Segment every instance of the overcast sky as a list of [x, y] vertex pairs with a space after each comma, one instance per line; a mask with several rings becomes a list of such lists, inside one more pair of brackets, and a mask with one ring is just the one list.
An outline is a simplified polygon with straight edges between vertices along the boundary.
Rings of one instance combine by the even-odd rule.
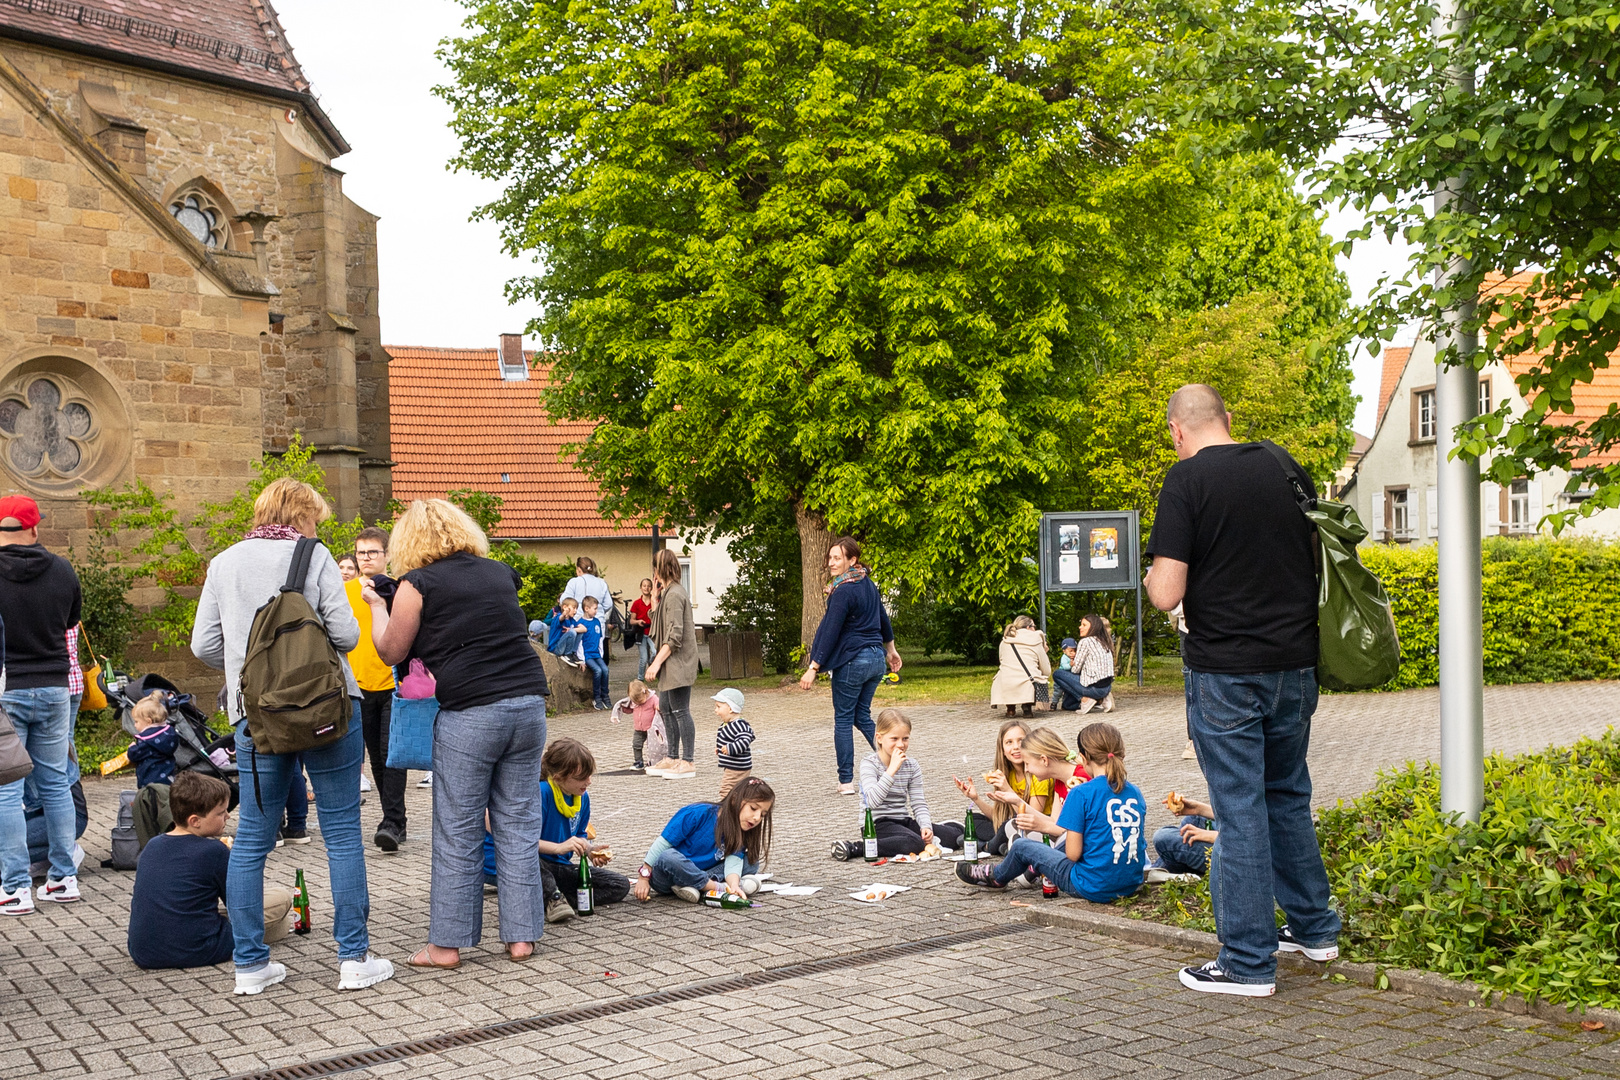
[[[355, 150], [335, 162], [345, 173], [345, 192], [379, 217], [382, 332], [387, 344], [493, 348], [500, 333], [519, 331], [536, 312], [532, 304], [508, 306], [502, 287], [532, 266], [502, 254], [495, 225], [468, 220], [474, 209], [498, 193], [495, 185], [445, 167], [459, 147], [448, 126], [451, 111], [430, 89], [448, 78], [435, 53], [439, 40], [458, 33], [464, 9], [451, 0], [273, 0], [295, 52], [327, 111]], [[1380, 241], [1366, 241], [1343, 264], [1359, 300], [1383, 273], [1400, 273], [1404, 256]], [[1355, 429], [1371, 436], [1379, 374], [1378, 359], [1357, 354], [1354, 389], [1362, 398]], [[1356, 223], [1335, 218], [1329, 224], [1340, 232]]]

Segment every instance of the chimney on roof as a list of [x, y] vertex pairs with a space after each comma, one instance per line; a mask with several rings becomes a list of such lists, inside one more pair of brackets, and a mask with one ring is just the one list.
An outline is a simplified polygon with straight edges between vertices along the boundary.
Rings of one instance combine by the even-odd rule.
[[522, 335], [514, 333], [502, 333], [499, 339], [498, 361], [501, 378], [505, 381], [523, 381], [528, 379], [528, 366], [524, 355]]

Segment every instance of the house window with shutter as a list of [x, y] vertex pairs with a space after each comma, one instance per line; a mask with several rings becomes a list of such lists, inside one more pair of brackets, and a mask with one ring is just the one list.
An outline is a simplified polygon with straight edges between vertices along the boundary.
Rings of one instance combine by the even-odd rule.
[[1428, 537], [1433, 538], [1438, 537], [1438, 520], [1437, 487], [1432, 485], [1427, 487], [1425, 494], [1425, 517], [1426, 525], [1425, 532]]
[[1412, 539], [1411, 520], [1412, 520], [1407, 488], [1386, 488], [1384, 502], [1386, 536], [1395, 540], [1408, 540]]
[[1506, 491], [1508, 510], [1506, 517], [1508, 531], [1512, 533], [1530, 533], [1536, 529], [1535, 509], [1532, 504], [1530, 481], [1526, 479], [1514, 480]]
[[1479, 415], [1486, 415], [1492, 413], [1493, 407], [1491, 379], [1487, 376], [1480, 378], [1477, 410]]
[[1411, 437], [1413, 442], [1425, 442], [1434, 441], [1436, 437], [1435, 393], [1433, 386], [1413, 391], [1412, 402]]

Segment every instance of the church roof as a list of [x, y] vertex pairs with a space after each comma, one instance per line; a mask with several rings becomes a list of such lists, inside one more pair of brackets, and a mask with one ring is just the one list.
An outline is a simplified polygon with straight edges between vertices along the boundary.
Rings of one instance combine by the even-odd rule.
[[0, 35], [200, 79], [300, 101], [315, 124], [341, 154], [350, 149], [314, 97], [269, 0], [91, 0], [0, 0]]
[[586, 440], [595, 424], [576, 421], [553, 422], [539, 401], [547, 370], [542, 354], [524, 350], [522, 356], [531, 376], [527, 379], [503, 379], [500, 349], [385, 346], [389, 356], [389, 390], [393, 495], [399, 501], [442, 496], [451, 489], [477, 489], [503, 498], [498, 536], [523, 539], [643, 536], [648, 529], [613, 525], [599, 514], [600, 487], [574, 465], [558, 459], [561, 446]]

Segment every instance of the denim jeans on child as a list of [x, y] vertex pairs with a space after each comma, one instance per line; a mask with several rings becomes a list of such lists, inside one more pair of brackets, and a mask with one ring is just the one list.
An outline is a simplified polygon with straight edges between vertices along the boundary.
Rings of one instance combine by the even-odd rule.
[[495, 852], [501, 941], [508, 942], [538, 941], [543, 935], [545, 906], [537, 848], [543, 819], [537, 793], [541, 758], [546, 739], [545, 698], [527, 694], [461, 710], [441, 710], [433, 729], [433, 829], [429, 942], [444, 948], [467, 948], [479, 943], [482, 934], [485, 814], [487, 808]]
[[875, 728], [870, 707], [876, 688], [886, 669], [885, 649], [875, 645], [869, 645], [858, 652], [845, 664], [832, 672], [830, 677], [834, 709], [834, 737], [839, 783], [846, 784], [853, 782], [855, 764], [852, 728], [860, 731], [868, 743], [874, 747]]
[[1185, 681], [1189, 727], [1219, 826], [1211, 882], [1212, 904], [1222, 948], [1218, 960], [1221, 970], [1237, 983], [1274, 982], [1276, 939], [1275, 907], [1280, 906], [1297, 941], [1310, 947], [1334, 944], [1342, 924], [1330, 905], [1330, 890], [1310, 810], [1311, 783], [1306, 762], [1311, 720], [1319, 695], [1313, 667], [1289, 671], [1247, 675], [1187, 672]]
[[75, 768], [71, 760], [73, 721], [70, 692], [66, 686], [6, 690], [2, 701], [18, 737], [34, 763], [31, 776], [0, 787], [0, 887], [12, 892], [31, 885], [23, 789], [30, 781], [38, 794], [48, 837], [49, 878], [58, 879], [77, 875], [73, 857], [76, 835], [70, 776]]
[[651, 662], [656, 652], [652, 637], [648, 634], [643, 634], [638, 641], [638, 680], [645, 680], [647, 667]]
[[1188, 843], [1181, 837], [1181, 827], [1189, 824], [1206, 830], [1212, 827], [1209, 819], [1193, 816], [1183, 816], [1181, 825], [1161, 827], [1154, 835], [1152, 842], [1156, 856], [1169, 873], [1189, 873], [1203, 875], [1208, 868], [1210, 844], [1205, 842]]
[[599, 657], [587, 657], [583, 662], [592, 675], [593, 691], [593, 700], [597, 702], [609, 701], [609, 666], [606, 660]]
[[[241, 796], [238, 825], [230, 856], [226, 893], [227, 906], [234, 938], [233, 957], [237, 971], [258, 970], [270, 959], [264, 935], [265, 864], [281, 824], [294, 770], [301, 756], [316, 795], [315, 805], [327, 856], [329, 875], [326, 895], [316, 897], [316, 909], [329, 911], [340, 960], [363, 960], [369, 951], [369, 899], [360, 824], [359, 778], [365, 752], [357, 699], [348, 732], [342, 739], [300, 754], [257, 754], [244, 724], [237, 726], [236, 741]], [[277, 869], [290, 877], [275, 884], [291, 885], [292, 869], [281, 863]]]
[[1005, 857], [995, 870], [995, 880], [1004, 886], [1033, 866], [1037, 873], [1051, 879], [1064, 894], [1101, 903], [1111, 902], [1116, 897], [1091, 895], [1081, 890], [1074, 881], [1074, 874], [1077, 864], [1066, 857], [1064, 848], [1021, 836], [1012, 842]]
[[[702, 889], [711, 881], [724, 881], [724, 862], [717, 863], [709, 870], [700, 869], [686, 856], [673, 848], [663, 852], [651, 867], [649, 883], [653, 892], [663, 895], [670, 895], [675, 887], [684, 886]], [[757, 873], [757, 865], [745, 863], [741, 876]]]

